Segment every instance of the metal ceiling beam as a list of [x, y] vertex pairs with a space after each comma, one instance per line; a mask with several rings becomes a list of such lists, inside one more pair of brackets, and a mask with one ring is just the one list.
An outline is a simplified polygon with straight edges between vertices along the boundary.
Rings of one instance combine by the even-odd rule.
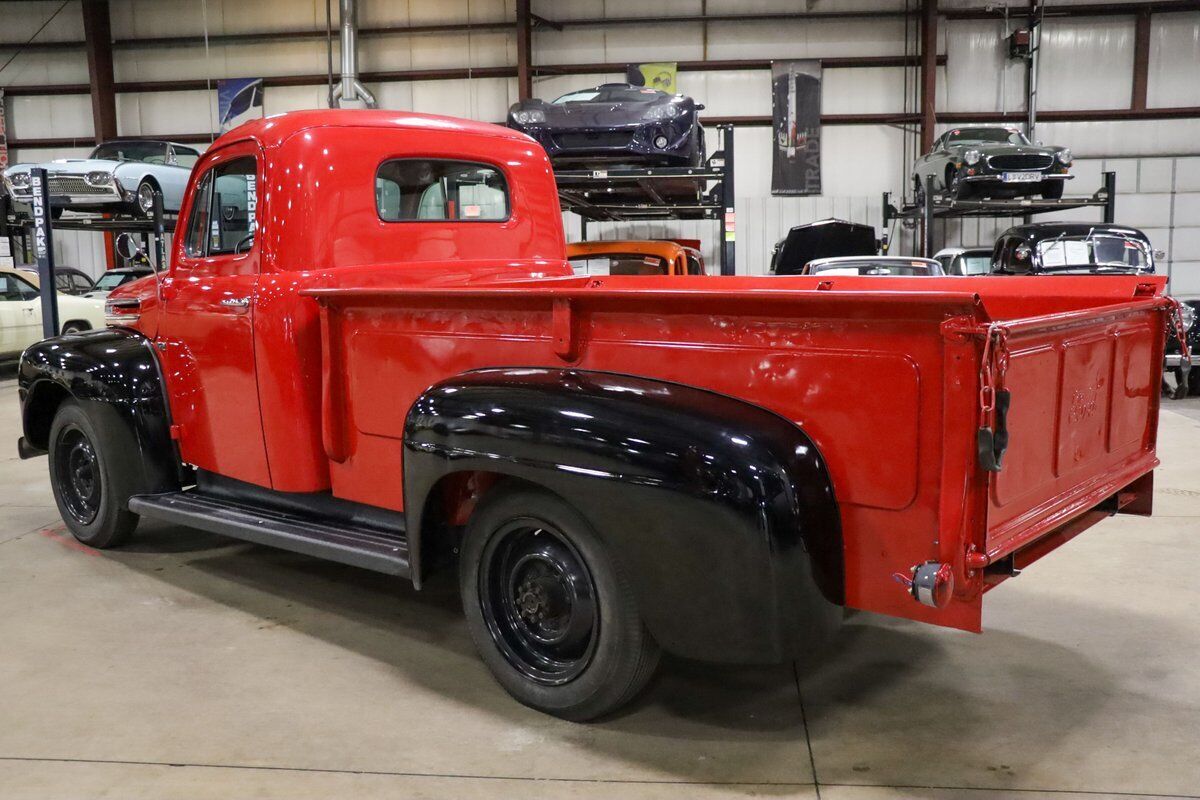
[[530, 0], [516, 0], [516, 41], [518, 100], [523, 101], [529, 99], [533, 96], [531, 67], [532, 61], [532, 17], [530, 7]]
[[111, 31], [108, 0], [82, 0], [82, 14], [85, 34], [89, 79], [89, 91], [92, 105], [95, 143], [99, 144], [117, 135], [113, 63], [111, 43]]
[[929, 152], [934, 139], [934, 130], [936, 123], [936, 83], [938, 9], [936, 0], [923, 0], [921, 7], [921, 36], [920, 63], [921, 107], [920, 136], [922, 152]]
[[1147, 107], [1149, 60], [1151, 41], [1151, 15], [1148, 11], [1137, 15], [1135, 30], [1135, 43], [1133, 73], [1133, 78], [1130, 108], [1135, 109], [1143, 109]]

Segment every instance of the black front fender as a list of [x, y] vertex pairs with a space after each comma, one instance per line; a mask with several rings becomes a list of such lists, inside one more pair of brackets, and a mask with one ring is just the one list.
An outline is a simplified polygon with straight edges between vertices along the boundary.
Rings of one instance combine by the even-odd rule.
[[103, 403], [113, 407], [130, 430], [141, 453], [142, 473], [138, 485], [139, 492], [165, 491], [179, 486], [180, 467], [176, 449], [170, 437], [169, 409], [159, 365], [152, 343], [140, 333], [127, 329], [107, 329], [51, 338], [30, 346], [22, 355], [18, 375], [23, 433], [20, 449], [22, 457], [45, 452], [48, 446], [50, 427], [58, 406], [66, 398]]
[[794, 657], [838, 615], [843, 593], [840, 519], [830, 478], [820, 453], [802, 429], [774, 413], [733, 398], [690, 387], [622, 375], [550, 369], [497, 369], [468, 373], [429, 389], [411, 408], [405, 430], [405, 502], [414, 575], [419, 576], [423, 516], [433, 489], [448, 474], [477, 471], [519, 478], [557, 493], [587, 518], [632, 579], [645, 622], [663, 647], [680, 655], [717, 661], [772, 662]]

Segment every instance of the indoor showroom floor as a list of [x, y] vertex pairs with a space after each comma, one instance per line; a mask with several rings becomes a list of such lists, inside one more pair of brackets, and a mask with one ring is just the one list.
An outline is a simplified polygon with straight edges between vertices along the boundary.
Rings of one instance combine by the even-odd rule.
[[987, 596], [983, 636], [858, 614], [818, 666], [797, 676], [791, 667], [732, 669], [668, 660], [646, 696], [619, 717], [588, 726], [563, 722], [517, 706], [493, 681], [473, 652], [452, 583], [444, 580], [421, 593], [386, 577], [190, 530], [146, 523], [127, 548], [101, 553], [75, 544], [54, 510], [44, 460], [18, 461], [16, 388], [10, 368], [0, 381], [0, 798], [148, 798], [691, 798], [756, 796], [868, 800], [903, 797], [950, 798], [1200, 797], [1200, 590], [1195, 557], [1200, 543], [1200, 400], [1163, 403], [1154, 518], [1117, 517], [1098, 526]]

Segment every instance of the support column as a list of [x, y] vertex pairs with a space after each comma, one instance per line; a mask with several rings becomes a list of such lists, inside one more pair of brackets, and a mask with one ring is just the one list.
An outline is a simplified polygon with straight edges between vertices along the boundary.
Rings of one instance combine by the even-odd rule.
[[1136, 110], [1143, 110], [1147, 108], [1148, 73], [1151, 31], [1151, 15], [1149, 11], [1141, 11], [1136, 18], [1134, 63], [1133, 70], [1133, 82], [1130, 108]]
[[108, 0], [82, 0], [82, 8], [94, 125], [94, 137], [97, 144], [117, 136], [117, 129], [112, 52], [112, 40]]
[[936, 121], [936, 93], [937, 27], [938, 21], [937, 0], [923, 0], [921, 24], [921, 64], [920, 68], [921, 90], [921, 152], [928, 152], [932, 146]]
[[532, 98], [532, 72], [531, 68], [532, 56], [532, 19], [530, 7], [531, 0], [516, 0], [518, 99], [523, 101]]

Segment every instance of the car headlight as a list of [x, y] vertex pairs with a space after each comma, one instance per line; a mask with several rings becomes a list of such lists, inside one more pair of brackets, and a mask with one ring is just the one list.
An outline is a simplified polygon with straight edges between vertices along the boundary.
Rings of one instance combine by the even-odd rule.
[[542, 110], [536, 109], [518, 110], [513, 112], [513, 120], [519, 124], [523, 125], [537, 123], [541, 123], [545, 121], [545, 114]]
[[977, 149], [967, 149], [963, 154], [963, 159], [966, 164], [971, 165], [978, 163], [981, 157], [981, 152]]
[[15, 188], [26, 188], [29, 184], [30, 177], [28, 172], [17, 172], [6, 177], [10, 185]]
[[113, 176], [110, 172], [104, 171], [94, 171], [85, 174], [85, 181], [88, 185], [97, 187], [109, 185], [112, 181]]
[[681, 110], [675, 104], [668, 104], [650, 107], [644, 115], [644, 119], [659, 120], [673, 119], [681, 114]]
[[1072, 155], [1069, 148], [1065, 148], [1057, 152], [1056, 156], [1059, 161], [1068, 166], [1072, 160]]
[[1187, 303], [1181, 303], [1180, 305], [1182, 322], [1185, 330], [1191, 330], [1196, 320], [1197, 313], [1194, 307]]

